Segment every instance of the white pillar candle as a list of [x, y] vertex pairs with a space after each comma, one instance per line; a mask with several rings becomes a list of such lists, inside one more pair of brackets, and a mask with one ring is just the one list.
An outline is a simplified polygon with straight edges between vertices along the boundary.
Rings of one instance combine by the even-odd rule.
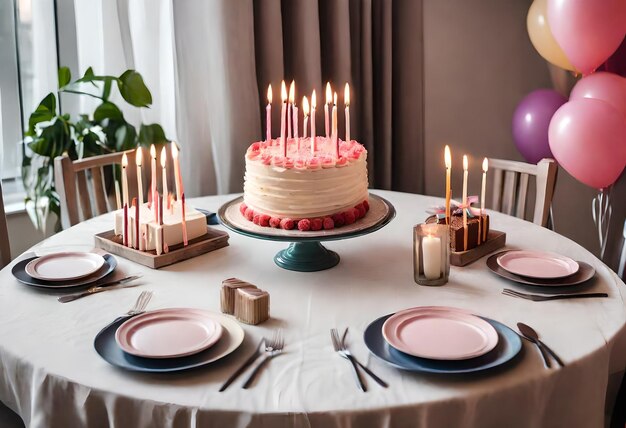
[[350, 101], [350, 94], [349, 85], [350, 84], [346, 83], [344, 91], [345, 114], [345, 131], [346, 135], [345, 140], [349, 142], [350, 140], [351, 142], [350, 127], [350, 113], [349, 109]]
[[271, 112], [272, 94], [272, 90], [271, 85], [272, 84], [268, 85], [267, 97], [268, 103], [266, 107], [266, 142], [270, 142], [271, 140]]
[[437, 279], [441, 276], [441, 256], [442, 252], [441, 245], [441, 239], [437, 237], [426, 235], [422, 240], [422, 256], [424, 272], [425, 277], [430, 280]]

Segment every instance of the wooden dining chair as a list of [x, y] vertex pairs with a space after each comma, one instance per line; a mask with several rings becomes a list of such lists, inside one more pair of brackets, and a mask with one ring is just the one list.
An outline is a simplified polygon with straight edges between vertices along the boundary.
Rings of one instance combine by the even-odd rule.
[[558, 167], [554, 159], [543, 159], [535, 165], [522, 162], [489, 158], [489, 171], [493, 170], [492, 178], [493, 190], [492, 209], [521, 218], [525, 218], [527, 203], [530, 176], [534, 176], [535, 184], [535, 195], [534, 212], [532, 218], [533, 223], [546, 227], [550, 216], [550, 210], [556, 182]]
[[7, 222], [4, 205], [2, 191], [2, 187], [0, 183], [0, 269], [3, 268], [10, 263], [11, 259], [11, 255], [9, 239], [8, 231]]

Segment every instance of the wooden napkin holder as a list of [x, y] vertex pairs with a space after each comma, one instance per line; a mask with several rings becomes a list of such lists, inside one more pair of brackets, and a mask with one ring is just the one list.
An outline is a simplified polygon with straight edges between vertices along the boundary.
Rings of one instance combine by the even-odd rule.
[[257, 325], [269, 319], [270, 297], [268, 292], [259, 289], [254, 285], [245, 281], [235, 278], [230, 278], [223, 281], [220, 293], [221, 312], [233, 315], [240, 321], [248, 324]]
[[218, 249], [229, 245], [228, 243], [229, 235], [227, 232], [212, 228], [207, 225], [207, 233], [199, 237], [189, 241], [186, 247], [182, 243], [169, 247], [169, 252], [157, 255], [155, 250], [145, 251], [140, 251], [136, 249], [124, 246], [121, 237], [116, 235], [113, 230], [106, 231], [95, 235], [95, 246], [108, 252], [122, 257], [153, 269], [156, 269], [183, 261]]
[[456, 252], [451, 250], [450, 257], [450, 264], [456, 266], [465, 266], [505, 246], [506, 242], [506, 234], [507, 233], [495, 230], [489, 230], [486, 241], [480, 245], [466, 251]]

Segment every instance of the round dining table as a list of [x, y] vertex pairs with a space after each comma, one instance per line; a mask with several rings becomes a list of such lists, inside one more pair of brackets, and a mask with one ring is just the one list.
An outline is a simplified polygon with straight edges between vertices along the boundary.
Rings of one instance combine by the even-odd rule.
[[[230, 231], [229, 246], [155, 271], [118, 256], [117, 274], [142, 274], [139, 286], [98, 293], [69, 303], [59, 303], [56, 296], [21, 284], [11, 274], [12, 263], [0, 272], [0, 400], [21, 416], [27, 427], [502, 427], [602, 427], [611, 411], [626, 364], [626, 287], [615, 273], [582, 246], [548, 229], [517, 218], [489, 211], [491, 228], [506, 232], [506, 248], [551, 251], [594, 266], [596, 276], [581, 289], [608, 293], [608, 297], [538, 302], [503, 295], [503, 288], [525, 289], [494, 274], [486, 265], [486, 256], [464, 267], [451, 266], [449, 281], [443, 286], [431, 287], [416, 285], [413, 274], [413, 226], [425, 220], [427, 208], [442, 204], [440, 198], [404, 193], [373, 190], [396, 207], [396, 217], [382, 229], [367, 235], [323, 244], [341, 255], [340, 263], [332, 269], [307, 273], [280, 269], [272, 259], [287, 243], [254, 239]], [[94, 338], [103, 327], [131, 308], [141, 291], [150, 289], [154, 294], [147, 310], [190, 307], [219, 312], [221, 281], [233, 277], [248, 281], [271, 294], [271, 319], [257, 326], [241, 324], [246, 334], [241, 346], [229, 356], [203, 367], [178, 373], [149, 374], [126, 371], [108, 364], [94, 349]], [[427, 374], [397, 370], [369, 353], [362, 335], [369, 324], [377, 318], [409, 307], [438, 305], [462, 308], [498, 321], [515, 330], [518, 321], [531, 325], [564, 362], [566, 367], [546, 369], [536, 347], [524, 339], [521, 352], [507, 364], [475, 374]], [[37, 254], [68, 250], [91, 250], [95, 234], [113, 229], [112, 212], [83, 222], [46, 239], [30, 250]], [[243, 375], [221, 393], [220, 386], [251, 354], [262, 337], [269, 337], [281, 328], [285, 344], [283, 354], [270, 361], [250, 389], [242, 389]], [[349, 362], [333, 351], [330, 328], [350, 328], [345, 342], [353, 354], [390, 385], [385, 389], [368, 378], [368, 392], [357, 390]], [[217, 212], [220, 206], [238, 195], [224, 195], [190, 199], [189, 205]]]

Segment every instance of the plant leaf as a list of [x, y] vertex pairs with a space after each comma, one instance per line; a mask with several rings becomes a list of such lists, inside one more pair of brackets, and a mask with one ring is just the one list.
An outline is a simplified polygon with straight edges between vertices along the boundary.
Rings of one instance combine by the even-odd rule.
[[94, 120], [97, 122], [101, 122], [106, 119], [123, 119], [123, 114], [116, 105], [110, 102], [106, 101], [97, 107], [94, 113]]
[[135, 127], [127, 123], [125, 123], [117, 129], [115, 133], [116, 149], [118, 151], [122, 151], [131, 149], [136, 147], [136, 141], [137, 135]]
[[169, 142], [165, 135], [164, 131], [159, 124], [154, 124], [146, 125], [142, 124], [140, 128], [139, 139], [139, 145], [146, 146], [153, 144], [155, 145]]
[[26, 135], [35, 135], [35, 125], [40, 122], [52, 120], [56, 114], [56, 98], [53, 93], [49, 93], [40, 103], [36, 109], [29, 118], [29, 129]]
[[71, 80], [71, 72], [69, 68], [64, 66], [63, 66], [58, 69], [58, 87], [61, 88], [67, 85]]
[[118, 87], [123, 98], [132, 105], [138, 107], [148, 107], [152, 102], [152, 97], [150, 92], [146, 86], [141, 75], [133, 70], [127, 70], [118, 78]]

